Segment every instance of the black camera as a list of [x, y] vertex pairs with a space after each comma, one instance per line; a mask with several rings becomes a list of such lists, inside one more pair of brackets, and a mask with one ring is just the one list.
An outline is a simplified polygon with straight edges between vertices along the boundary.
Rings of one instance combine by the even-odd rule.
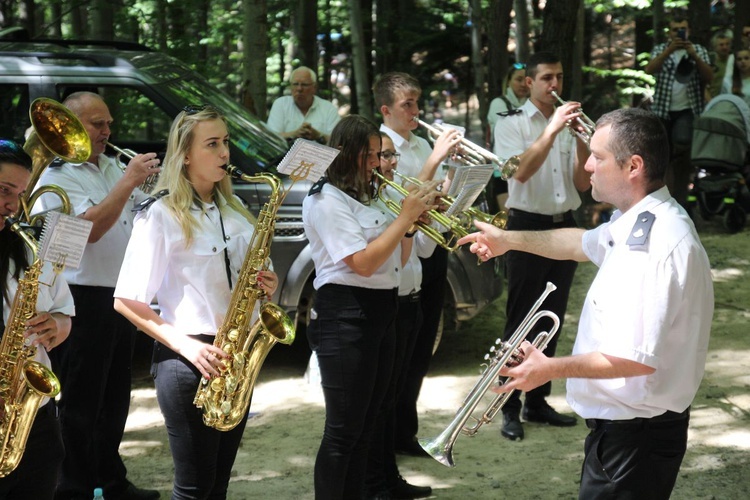
[[686, 40], [686, 29], [684, 28], [679, 28], [677, 34], [678, 37], [684, 41]]

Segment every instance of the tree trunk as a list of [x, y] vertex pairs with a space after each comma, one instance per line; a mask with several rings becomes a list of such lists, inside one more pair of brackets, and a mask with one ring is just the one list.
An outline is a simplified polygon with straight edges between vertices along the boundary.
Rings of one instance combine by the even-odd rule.
[[298, 0], [295, 27], [297, 41], [296, 50], [296, 58], [300, 60], [301, 65], [309, 67], [318, 73], [318, 60], [317, 41], [316, 37], [318, 28], [317, 23], [317, 0]]
[[528, 0], [514, 0], [514, 5], [516, 25], [516, 49], [515, 54], [517, 62], [526, 62], [530, 54], [530, 40], [529, 35], [531, 31], [530, 26], [529, 9]]
[[352, 64], [354, 77], [358, 110], [359, 114], [369, 119], [374, 120], [372, 99], [368, 69], [367, 45], [364, 36], [363, 18], [361, 6], [359, 0], [348, 0], [350, 24], [352, 43]]
[[[553, 2], [548, 2], [545, 7], [541, 45], [541, 50], [546, 50], [558, 55], [562, 63], [564, 75], [569, 79], [575, 79], [574, 74], [582, 69], [573, 67], [573, 51], [568, 50], [576, 35], [576, 27], [579, 8], [582, 0], [560, 0]], [[568, 88], [563, 85], [563, 93], [567, 95]]]
[[92, 33], [95, 40], [108, 40], [110, 41], [115, 39], [114, 18], [114, 8], [111, 0], [95, 0], [92, 15], [93, 32]]
[[[485, 75], [484, 68], [484, 63], [482, 53], [482, 41], [481, 24], [482, 15], [481, 0], [470, 0], [469, 16], [471, 28], [471, 53], [473, 80], [473, 93], [477, 96], [479, 107], [480, 118], [482, 123], [482, 131], [486, 126], [486, 116], [488, 108], [488, 103], [486, 94], [484, 90]], [[469, 97], [472, 92], [468, 92], [467, 99], [466, 114], [466, 125], [467, 135], [469, 135]]]
[[710, 0], [690, 0], [689, 4], [690, 28], [690, 38], [693, 43], [697, 43], [711, 50], [710, 42], [712, 25], [711, 24], [711, 9]]
[[[578, 8], [577, 21], [575, 31], [575, 36], [572, 66], [572, 71], [566, 74], [571, 75], [570, 84], [569, 95], [571, 99], [580, 102], [582, 101], [583, 75], [582, 69], [584, 64], [583, 61], [585, 26], [585, 13], [582, 1]], [[613, 51], [609, 50], [610, 56]]]
[[734, 40], [733, 44], [736, 51], [742, 48], [743, 42], [742, 30], [745, 25], [750, 25], [750, 2], [746, 1], [735, 1], [734, 24]]
[[[502, 94], [503, 80], [508, 70], [508, 53], [507, 48], [509, 36], [509, 28], [511, 20], [511, 12], [514, 2], [513, 0], [491, 0], [486, 18], [488, 19], [487, 26], [488, 59], [487, 64], [487, 85], [488, 101]], [[482, 119], [486, 119], [485, 113]]]
[[664, 29], [666, 25], [665, 21], [664, 0], [653, 0], [652, 10], [653, 8], [653, 24], [654, 42], [654, 46], [664, 42], [666, 38], [665, 36]]
[[267, 8], [266, 0], [243, 0], [242, 4], [245, 22], [243, 26], [243, 86], [247, 89], [243, 97], [243, 103], [262, 120], [266, 120], [267, 115], [266, 108], [267, 91], [266, 74], [266, 55], [269, 49], [268, 44]]

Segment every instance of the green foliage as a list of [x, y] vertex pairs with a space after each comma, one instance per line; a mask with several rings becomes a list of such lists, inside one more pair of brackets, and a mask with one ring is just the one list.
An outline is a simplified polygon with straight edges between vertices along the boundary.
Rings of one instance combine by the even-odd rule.
[[654, 77], [640, 70], [625, 68], [613, 70], [606, 70], [584, 66], [583, 71], [588, 77], [589, 83], [584, 90], [584, 96], [590, 96], [588, 100], [584, 99], [583, 105], [588, 116], [595, 120], [602, 114], [611, 110], [629, 106], [651, 95], [655, 81]]

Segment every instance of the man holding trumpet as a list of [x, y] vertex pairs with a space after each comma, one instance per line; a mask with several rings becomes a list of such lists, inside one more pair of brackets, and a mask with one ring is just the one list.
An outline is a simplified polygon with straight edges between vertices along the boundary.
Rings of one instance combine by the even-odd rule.
[[656, 116], [641, 109], [622, 109], [604, 115], [597, 123], [586, 168], [591, 175], [592, 195], [595, 200], [613, 204], [617, 209], [610, 222], [588, 231], [569, 227], [548, 231], [504, 231], [477, 221], [478, 231], [459, 240], [460, 244], [471, 243], [471, 251], [485, 261], [510, 250], [532, 252], [552, 259], [589, 260], [600, 267], [584, 302], [572, 355], [553, 359], [526, 342], [521, 347], [523, 359], [517, 366], [501, 368], [500, 375], [509, 379], [494, 391], [531, 390], [553, 379], [567, 378], [567, 401], [591, 430], [586, 439], [579, 498], [632, 498], [669, 499], [686, 449], [689, 409], [703, 376], [714, 303], [710, 264], [691, 220], [665, 186], [664, 175], [669, 159], [666, 131]]
[[[548, 52], [537, 52], [529, 58], [526, 69], [526, 82], [530, 90], [530, 96], [519, 113], [499, 118], [495, 128], [495, 154], [505, 159], [518, 154], [521, 163], [514, 176], [509, 179], [508, 217], [507, 228], [511, 230], [541, 230], [576, 227], [572, 212], [582, 204], [578, 192], [589, 188], [589, 174], [583, 169], [588, 153], [587, 143], [574, 135], [563, 131], [581, 117], [580, 102], [567, 102], [556, 108], [557, 98], [551, 92], [562, 93], [563, 77], [562, 64], [557, 56]], [[503, 339], [508, 340], [520, 324], [548, 281], [553, 283], [559, 288], [545, 300], [542, 308], [558, 315], [562, 329], [570, 288], [577, 265], [573, 260], [553, 260], [522, 251], [512, 250], [506, 255], [505, 262], [508, 285], [507, 319]], [[524, 420], [559, 426], [571, 426], [577, 424], [574, 417], [560, 414], [547, 403], [546, 397], [550, 395], [551, 383], [527, 392], [523, 412]], [[523, 440], [524, 430], [521, 421], [521, 400], [515, 393], [504, 406], [501, 434], [511, 440]], [[545, 321], [540, 321], [531, 332], [532, 336], [550, 327]], [[553, 337], [545, 352], [554, 355], [558, 336]]]

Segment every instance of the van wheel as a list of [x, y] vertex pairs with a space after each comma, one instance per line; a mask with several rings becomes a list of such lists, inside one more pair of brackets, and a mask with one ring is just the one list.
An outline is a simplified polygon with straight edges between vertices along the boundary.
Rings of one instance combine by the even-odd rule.
[[726, 211], [724, 218], [724, 224], [727, 230], [731, 233], [736, 233], [742, 230], [746, 223], [747, 215], [743, 208], [735, 205]]

